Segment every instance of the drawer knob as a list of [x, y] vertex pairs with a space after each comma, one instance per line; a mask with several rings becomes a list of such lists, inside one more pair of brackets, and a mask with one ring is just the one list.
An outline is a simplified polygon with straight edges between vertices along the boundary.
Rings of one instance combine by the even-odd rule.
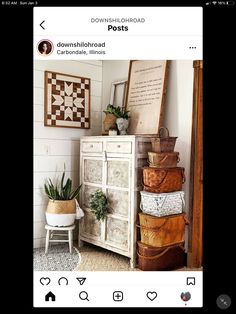
[[93, 145], [91, 143], [90, 148], [93, 148]]
[[117, 145], [118, 148], [120, 148], [120, 145]]

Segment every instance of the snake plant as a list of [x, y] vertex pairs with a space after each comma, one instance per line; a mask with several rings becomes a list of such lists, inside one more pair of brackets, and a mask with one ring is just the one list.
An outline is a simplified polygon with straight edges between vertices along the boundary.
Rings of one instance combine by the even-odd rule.
[[65, 184], [64, 185], [65, 172], [66, 171], [64, 171], [61, 178], [60, 183], [53, 184], [51, 178], [47, 179], [47, 181], [44, 185], [44, 189], [47, 196], [52, 200], [71, 200], [77, 197], [80, 191], [82, 185], [78, 186], [76, 189], [72, 190], [72, 181], [69, 177], [67, 180]]

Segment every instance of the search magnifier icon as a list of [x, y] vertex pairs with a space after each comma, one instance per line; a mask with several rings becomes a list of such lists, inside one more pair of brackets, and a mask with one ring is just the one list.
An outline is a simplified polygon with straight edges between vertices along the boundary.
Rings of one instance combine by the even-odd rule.
[[79, 294], [79, 298], [82, 300], [86, 300], [89, 301], [88, 297], [88, 293], [85, 291], [81, 291]]

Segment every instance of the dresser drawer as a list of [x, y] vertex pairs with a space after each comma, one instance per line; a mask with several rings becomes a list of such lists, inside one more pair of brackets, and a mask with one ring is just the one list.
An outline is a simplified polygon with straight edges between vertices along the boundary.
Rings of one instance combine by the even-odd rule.
[[91, 152], [91, 153], [95, 152], [102, 153], [103, 149], [103, 143], [101, 142], [94, 142], [90, 141], [92, 142], [82, 142], [82, 152]]
[[106, 145], [106, 151], [109, 153], [118, 153], [131, 154], [132, 152], [132, 142], [116, 142], [108, 141]]

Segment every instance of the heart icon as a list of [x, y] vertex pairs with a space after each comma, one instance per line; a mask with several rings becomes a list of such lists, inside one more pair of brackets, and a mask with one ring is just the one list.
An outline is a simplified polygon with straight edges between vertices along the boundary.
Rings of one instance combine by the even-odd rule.
[[41, 277], [40, 279], [40, 283], [43, 285], [48, 285], [51, 281], [49, 277]]
[[154, 291], [148, 291], [150, 292], [146, 292], [148, 293], [146, 294], [148, 298], [152, 301], [155, 299], [156, 299], [157, 295], [158, 294]]

